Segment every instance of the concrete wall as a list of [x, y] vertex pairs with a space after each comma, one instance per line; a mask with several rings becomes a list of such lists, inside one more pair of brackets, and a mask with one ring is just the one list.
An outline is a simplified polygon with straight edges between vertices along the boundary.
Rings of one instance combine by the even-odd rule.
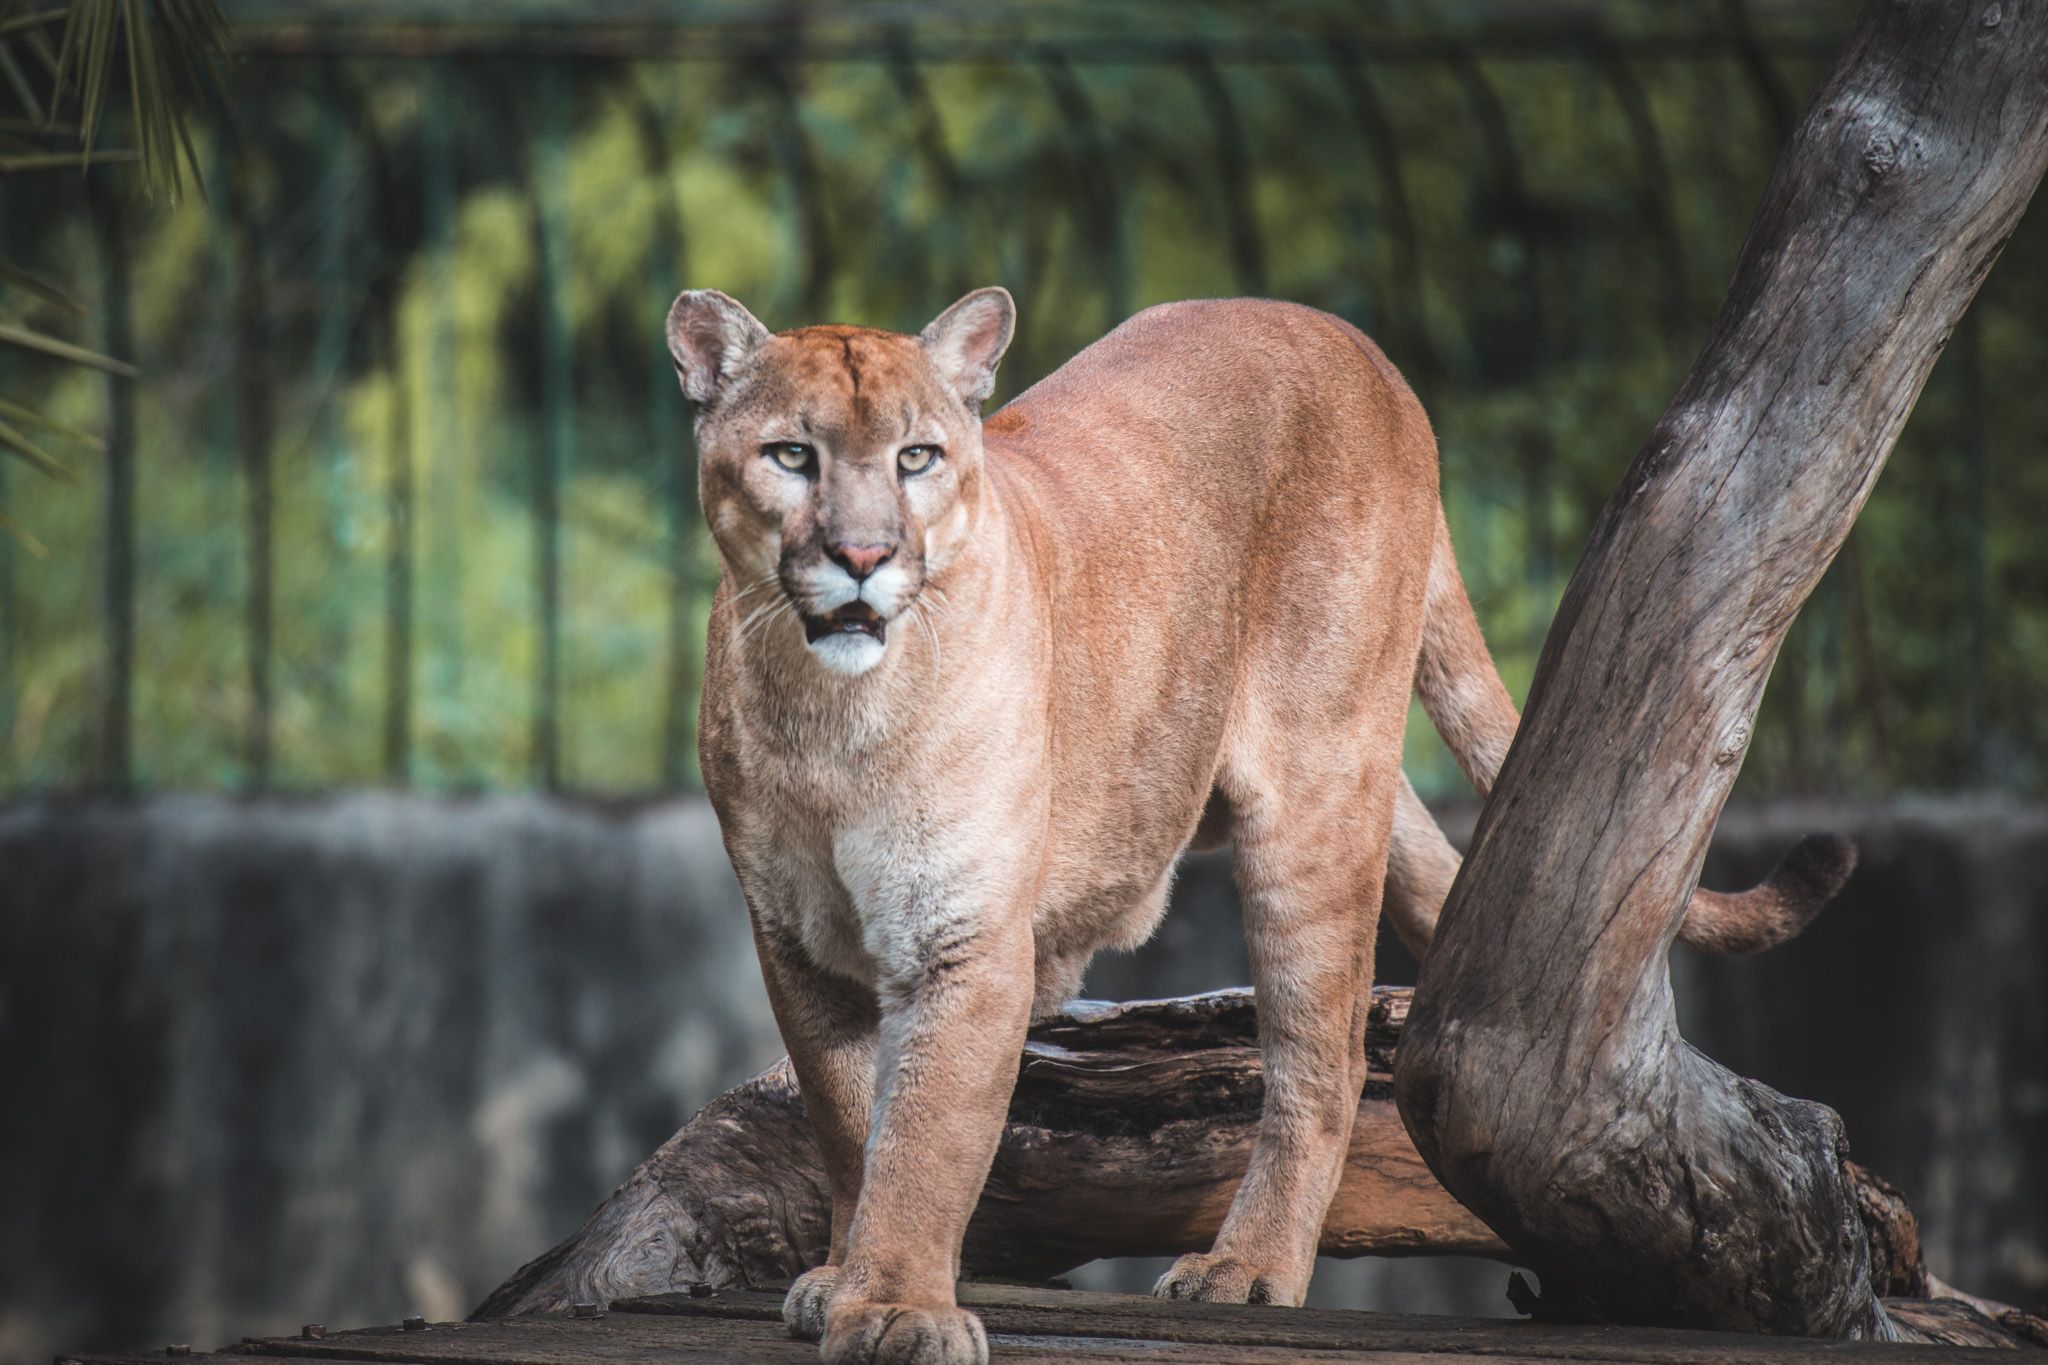
[[[244, 1333], [464, 1312], [519, 1263], [563, 1235], [698, 1104], [779, 1054], [737, 898], [708, 809], [693, 801], [606, 808], [517, 796], [454, 800], [371, 793], [300, 802], [171, 796], [133, 803], [27, 804], [0, 811], [0, 1360], [40, 1360], [61, 1347], [223, 1342]], [[1754, 874], [1807, 829], [1838, 828], [1862, 839], [1866, 864], [1842, 903], [1803, 941], [1755, 962], [1679, 960], [1675, 972], [1689, 1038], [1733, 1067], [1842, 1109], [1860, 1157], [1904, 1187], [1925, 1218], [1935, 1269], [1964, 1286], [2039, 1303], [2048, 1291], [2048, 810], [1989, 801], [1944, 801], [1859, 809], [1776, 807], [1731, 813], [1711, 871]], [[1118, 998], [1241, 983], [1246, 976], [1224, 856], [1191, 859], [1161, 935], [1139, 953], [1098, 963], [1089, 993]], [[1317, 1300], [1427, 1310], [1504, 1311], [1498, 1266], [1378, 1263], [1327, 1267]], [[1142, 1283], [1155, 1266], [1084, 1271], [1091, 1283]], [[1398, 947], [1383, 950], [1381, 979], [1413, 980]]]

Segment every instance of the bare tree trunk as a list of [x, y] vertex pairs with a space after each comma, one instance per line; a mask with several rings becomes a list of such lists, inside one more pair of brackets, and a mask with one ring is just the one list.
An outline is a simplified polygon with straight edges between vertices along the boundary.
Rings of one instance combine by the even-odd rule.
[[2035, 0], [1872, 0], [1789, 144], [1767, 191], [1706, 349], [1601, 515], [1547, 640], [1524, 719], [1425, 960], [1395, 1079], [1401, 1114], [1431, 1170], [1540, 1274], [1547, 1312], [1617, 1321], [1855, 1337], [1891, 1336], [1836, 1115], [1727, 1072], [1688, 1047], [1677, 1032], [1666, 961], [1786, 627], [1844, 540], [1941, 348], [2022, 212], [2048, 161], [2048, 6]]

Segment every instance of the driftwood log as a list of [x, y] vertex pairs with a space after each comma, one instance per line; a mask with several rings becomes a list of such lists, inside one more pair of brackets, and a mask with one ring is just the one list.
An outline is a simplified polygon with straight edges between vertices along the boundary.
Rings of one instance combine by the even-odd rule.
[[[1168, 1001], [1076, 1006], [1034, 1028], [1022, 1062], [1008, 1127], [964, 1247], [964, 1266], [974, 1276], [1042, 1278], [1107, 1255], [1169, 1255], [1209, 1245], [1247, 1162], [1263, 1090], [1252, 995], [1238, 990]], [[785, 1061], [708, 1105], [637, 1169], [573, 1236], [516, 1272], [472, 1316], [484, 1320], [687, 1289], [780, 1285], [826, 1257], [829, 1198], [794, 1075]], [[1389, 1072], [1411, 999], [1406, 988], [1379, 988], [1369, 1023], [1370, 1066], [1343, 1183], [1323, 1232], [1324, 1254], [1461, 1254], [1507, 1258], [1507, 1247], [1435, 1182], [1412, 1146], [1393, 1107]], [[1905, 1310], [1933, 1326], [1923, 1339], [2013, 1344], [1983, 1316], [2007, 1311], [2003, 1305], [1932, 1301], [1947, 1290], [1924, 1269], [1914, 1217], [1896, 1190], [1852, 1165], [1846, 1170], [1879, 1256], [1882, 1291], [1927, 1300]], [[2024, 1334], [2033, 1320], [2020, 1317], [2009, 1327]]]
[[2035, 0], [1872, 0], [1792, 137], [1768, 187], [1706, 348], [1600, 516], [1545, 643], [1524, 718], [1424, 960], [1395, 1079], [1400, 1110], [1428, 1166], [1539, 1275], [1546, 1312], [1608, 1321], [1853, 1337], [1894, 1335], [1837, 1116], [1727, 1072], [1685, 1045], [1676, 1026], [1666, 958], [1745, 749], [1766, 678], [1788, 624], [1842, 544], [1935, 360], [2048, 165], [2048, 5]]

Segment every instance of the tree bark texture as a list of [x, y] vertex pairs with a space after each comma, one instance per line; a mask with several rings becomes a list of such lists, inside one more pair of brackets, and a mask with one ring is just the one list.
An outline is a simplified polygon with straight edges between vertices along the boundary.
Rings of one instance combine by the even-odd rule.
[[[1116, 1005], [1078, 1003], [1034, 1027], [1023, 1055], [1007, 1128], [962, 1253], [968, 1273], [1042, 1278], [1104, 1256], [1176, 1254], [1209, 1246], [1249, 1159], [1263, 1090], [1251, 992], [1235, 990], [1173, 1000]], [[825, 1260], [830, 1201], [794, 1076], [785, 1062], [708, 1105], [639, 1168], [576, 1235], [521, 1270], [477, 1311], [485, 1318], [687, 1287], [777, 1284]], [[1441, 1188], [1416, 1155], [1391, 1101], [1391, 1056], [1410, 998], [1404, 987], [1377, 990], [1368, 1028], [1371, 1065], [1344, 1179], [1324, 1232], [1325, 1253], [1503, 1254], [1500, 1241]]]
[[[965, 1246], [965, 1269], [979, 1276], [1044, 1277], [1107, 1255], [1168, 1255], [1208, 1245], [1247, 1163], [1263, 1090], [1252, 995], [1240, 989], [1182, 999], [1109, 1006], [1077, 1005], [1036, 1027], [1024, 1056], [1008, 1127]], [[574, 1235], [513, 1274], [473, 1315], [485, 1320], [707, 1286], [718, 1289], [779, 1284], [825, 1259], [830, 1201], [793, 1072], [785, 1061], [709, 1104], [635, 1171]], [[1393, 1111], [1388, 1071], [1411, 999], [1407, 988], [1380, 988], [1369, 1021], [1371, 1071], [1340, 1190], [1323, 1232], [1325, 1254], [1463, 1254], [1506, 1258], [1508, 1248], [1434, 1182]], [[1914, 1310], [1935, 1323], [1934, 1340], [1998, 1339], [1986, 1320], [2008, 1310], [2002, 1305], [1956, 1300], [1924, 1267], [1913, 1213], [1889, 1184], [1852, 1165], [1846, 1175], [1875, 1248], [1881, 1293], [1949, 1301]]]
[[1872, 0], [1794, 134], [1767, 190], [1704, 351], [1602, 513], [1547, 638], [1522, 724], [1424, 961], [1395, 1079], [1400, 1111], [1430, 1169], [1540, 1275], [1547, 1312], [1613, 1321], [1851, 1337], [1891, 1337], [1836, 1115], [1727, 1072], [1691, 1049], [1677, 1032], [1666, 962], [1785, 629], [1845, 539], [1937, 355], [2024, 209], [2048, 161], [2048, 4], [1998, 0]]

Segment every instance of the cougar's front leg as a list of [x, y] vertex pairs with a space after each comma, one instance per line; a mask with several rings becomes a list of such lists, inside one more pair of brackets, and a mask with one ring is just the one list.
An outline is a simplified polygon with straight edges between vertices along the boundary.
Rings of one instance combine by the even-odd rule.
[[1030, 905], [1018, 903], [996, 912], [912, 925], [899, 952], [885, 953], [880, 991], [882, 1020], [874, 1115], [867, 1145], [865, 1176], [845, 1260], [826, 1316], [825, 1361], [886, 1365], [984, 1365], [988, 1346], [979, 1320], [956, 1305], [961, 1240], [985, 1182], [1002, 1131], [1028, 1022], [1034, 982]]
[[792, 1335], [812, 1341], [821, 1336], [861, 1190], [866, 1132], [873, 1102], [878, 1013], [873, 993], [863, 986], [818, 969], [792, 935], [756, 924], [755, 937], [770, 1001], [793, 1065], [826, 1176], [831, 1202], [831, 1236], [828, 1262], [797, 1277], [785, 1299], [782, 1315]]

